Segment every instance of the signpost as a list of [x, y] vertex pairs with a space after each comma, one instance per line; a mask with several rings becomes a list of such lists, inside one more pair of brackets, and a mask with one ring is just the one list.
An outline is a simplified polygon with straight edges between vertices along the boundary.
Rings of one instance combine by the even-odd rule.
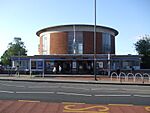
[[110, 54], [108, 52], [108, 76], [110, 76], [111, 67], [110, 66]]

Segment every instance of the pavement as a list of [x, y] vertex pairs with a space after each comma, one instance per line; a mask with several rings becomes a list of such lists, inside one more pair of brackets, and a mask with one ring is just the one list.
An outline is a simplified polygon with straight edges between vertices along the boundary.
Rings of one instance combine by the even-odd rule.
[[150, 113], [150, 106], [135, 106], [128, 104], [116, 104], [100, 105], [94, 104], [76, 103], [65, 102], [61, 103], [51, 103], [35, 101], [25, 100], [9, 101], [11, 100], [0, 100], [0, 113]]
[[94, 79], [94, 75], [58, 75], [60, 74], [56, 75], [43, 75], [45, 76], [41, 75], [22, 75], [18, 76], [14, 75], [9, 76], [8, 74], [0, 74], [0, 80], [15, 81], [20, 81], [37, 82], [49, 82], [66, 83], [75, 83], [92, 84], [108, 84], [125, 85], [145, 85], [150, 86], [150, 80], [146, 79], [142, 80], [141, 78], [138, 78], [134, 81], [133, 79], [129, 79], [127, 80], [123, 78], [122, 79], [118, 79], [115, 77], [111, 78], [105, 75], [97, 75], [97, 80]]
[[[105, 105], [97, 104], [75, 103], [66, 102], [58, 103], [45, 102], [30, 100], [0, 100], [0, 113], [150, 113], [150, 107], [149, 105], [145, 106], [140, 106], [129, 104], [109, 104]], [[51, 75], [39, 76], [31, 75], [33, 76], [28, 75], [24, 75], [16, 76], [15, 75], [11, 76], [2, 74], [0, 74], [0, 80], [7, 81], [19, 81], [38, 82], [45, 82], [74, 83], [93, 84], [116, 84], [121, 85], [119, 84], [126, 85], [146, 85], [150, 86], [150, 84], [149, 80], [144, 80], [144, 82], [140, 79], [135, 80], [137, 81], [133, 81], [133, 79], [129, 79], [127, 82], [125, 79], [118, 80], [117, 78], [110, 78], [106, 76], [97, 76], [97, 80], [96, 82], [93, 75]]]

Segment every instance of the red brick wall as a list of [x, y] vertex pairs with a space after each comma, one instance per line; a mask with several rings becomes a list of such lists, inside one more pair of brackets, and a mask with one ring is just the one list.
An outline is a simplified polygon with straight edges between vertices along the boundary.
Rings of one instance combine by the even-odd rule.
[[[51, 37], [50, 40], [50, 52], [47, 53], [50, 54], [48, 53], [53, 54], [68, 54], [68, 33], [66, 32], [58, 32], [56, 33], [51, 33], [50, 36]], [[83, 32], [83, 54], [93, 54], [94, 52], [94, 33], [92, 32]], [[96, 53], [99, 54], [105, 54], [102, 51], [103, 47], [102, 49], [102, 33], [97, 33], [96, 36], [97, 37], [96, 42]], [[111, 35], [111, 47], [112, 51], [111, 54], [115, 54], [115, 37]], [[40, 38], [40, 43], [39, 50], [39, 54], [42, 55], [43, 49], [43, 40], [41, 36]]]
[[51, 33], [50, 36], [50, 44], [51, 42], [50, 47], [50, 54], [67, 54], [68, 52], [68, 33], [64, 32], [59, 32], [57, 33]]
[[111, 54], [115, 54], [115, 37], [111, 35], [111, 46], [112, 50]]
[[[83, 38], [84, 36], [83, 40], [83, 44], [84, 46], [83, 45], [84, 54], [93, 54], [94, 52], [94, 33], [92, 32], [83, 32]], [[96, 33], [96, 52], [97, 54], [101, 54], [102, 52], [102, 33]]]
[[92, 32], [83, 32], [83, 53], [86, 54], [93, 54], [94, 52], [93, 53], [94, 49], [93, 45], [95, 44], [93, 44], [94, 40], [93, 36], [94, 37], [93, 35], [95, 34]]
[[98, 54], [102, 54], [102, 33], [96, 33], [96, 53]]

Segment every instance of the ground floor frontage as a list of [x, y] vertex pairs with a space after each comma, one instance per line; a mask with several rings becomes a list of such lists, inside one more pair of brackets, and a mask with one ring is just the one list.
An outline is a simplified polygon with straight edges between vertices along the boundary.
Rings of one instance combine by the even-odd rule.
[[114, 55], [106, 54], [100, 55], [102, 54], [97, 54], [95, 58], [93, 54], [83, 55], [76, 55], [72, 54], [74, 55], [44, 55], [26, 56], [15, 56], [11, 58], [12, 62], [12, 68], [14, 68], [18, 66], [20, 71], [23, 71], [31, 73], [38, 73], [53, 74], [51, 73], [58, 74], [93, 74], [94, 66], [94, 59], [96, 62], [96, 66], [95, 64], [96, 69], [96, 73], [99, 74], [104, 73], [102, 74], [107, 73], [111, 71], [119, 69], [126, 70], [133, 70], [140, 69], [140, 63], [141, 61], [140, 56], [136, 55]]

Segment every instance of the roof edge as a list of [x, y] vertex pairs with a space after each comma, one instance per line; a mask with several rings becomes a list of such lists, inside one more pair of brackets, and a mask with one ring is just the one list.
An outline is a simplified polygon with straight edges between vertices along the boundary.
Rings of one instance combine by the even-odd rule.
[[[60, 27], [64, 27], [67, 26], [65, 27], [69, 26], [67, 27], [72, 26], [87, 26], [94, 27], [94, 25], [86, 24], [67, 24], [65, 25], [59, 25], [47, 27], [37, 31], [36, 34], [38, 36], [40, 36], [40, 34], [47, 31], [47, 29]], [[111, 30], [115, 32], [115, 36], [116, 36], [120, 33], [118, 31], [113, 28], [104, 26], [96, 25], [96, 27], [101, 27], [102, 28]]]

